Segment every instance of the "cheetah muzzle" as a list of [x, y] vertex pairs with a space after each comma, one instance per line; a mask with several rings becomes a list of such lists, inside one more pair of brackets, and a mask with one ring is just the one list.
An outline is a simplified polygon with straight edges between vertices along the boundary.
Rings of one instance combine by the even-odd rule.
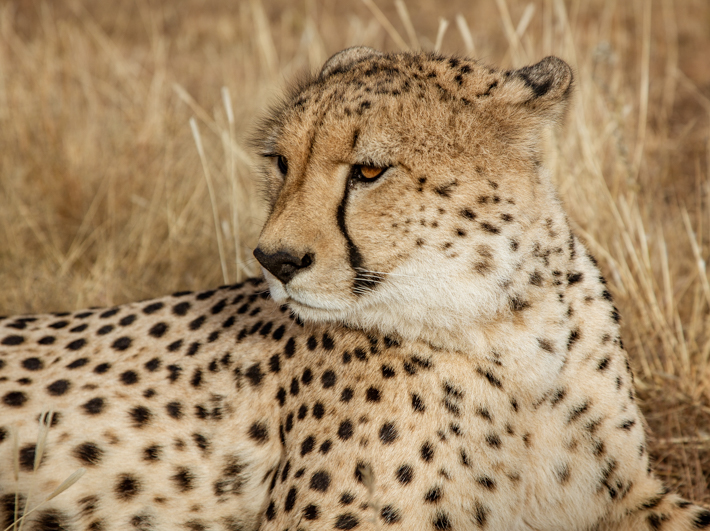
[[[710, 513], [666, 491], [650, 470], [642, 416], [635, 402], [633, 378], [619, 333], [619, 316], [593, 258], [573, 233], [542, 163], [542, 137], [564, 114], [573, 84], [572, 70], [553, 56], [519, 70], [502, 72], [471, 60], [425, 53], [385, 54], [361, 46], [336, 53], [317, 74], [293, 86], [261, 123], [254, 140], [271, 211], [254, 253], [267, 278], [197, 293], [183, 292], [159, 299], [105, 309], [0, 319], [0, 516], [5, 527], [25, 514], [24, 530], [303, 530], [360, 529], [453, 530], [690, 530], [710, 527]], [[79, 466], [87, 473], [66, 491], [40, 506]]]

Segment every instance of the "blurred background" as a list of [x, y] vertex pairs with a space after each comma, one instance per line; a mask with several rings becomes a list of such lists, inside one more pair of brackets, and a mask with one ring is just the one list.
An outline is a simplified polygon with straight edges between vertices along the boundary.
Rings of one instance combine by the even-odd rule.
[[315, 71], [331, 54], [349, 45], [364, 44], [383, 50], [424, 49], [471, 56], [503, 68], [520, 67], [553, 53], [570, 63], [576, 72], [576, 93], [564, 127], [550, 138], [546, 159], [576, 231], [598, 259], [622, 315], [623, 338], [635, 371], [641, 404], [652, 431], [651, 448], [657, 472], [687, 497], [710, 503], [710, 290], [705, 261], [710, 255], [710, 5], [706, 0], [347, 0], [238, 0], [62, 1], [4, 0], [0, 7], [0, 313], [27, 313], [112, 305], [187, 289], [198, 289], [234, 282], [259, 272], [251, 253], [264, 218], [258, 185], [250, 172], [249, 132], [260, 112], [277, 98], [288, 81], [303, 72]]

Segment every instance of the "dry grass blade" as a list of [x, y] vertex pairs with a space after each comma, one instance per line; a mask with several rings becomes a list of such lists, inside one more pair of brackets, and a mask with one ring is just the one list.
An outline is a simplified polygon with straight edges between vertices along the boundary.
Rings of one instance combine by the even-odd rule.
[[71, 487], [85, 474], [86, 470], [85, 468], [79, 468], [66, 479], [56, 488], [52, 492], [48, 497], [39, 504], [27, 512], [27, 506], [22, 516], [2, 531], [8, 531], [15, 528], [15, 526], [20, 522], [20, 530], [22, 529], [25, 522], [28, 517], [47, 503], [58, 496]]
[[439, 18], [439, 25], [435, 42], [434, 49], [435, 52], [440, 52], [443, 42], [444, 36], [449, 26], [449, 22], [443, 18]]
[[418, 39], [407, 8], [404, 0], [395, 0], [395, 5], [398, 13], [407, 33], [408, 38], [410, 42], [410, 49], [417, 50], [421, 48], [421, 46]]
[[218, 247], [224, 283], [228, 285], [229, 281], [220, 227], [219, 218], [214, 189], [209, 169], [207, 160], [205, 155], [201, 137], [197, 124], [194, 118], [190, 118], [189, 123], [202, 165], [204, 175], [209, 193], [213, 216], [214, 224]]
[[396, 29], [389, 20], [374, 2], [373, 0], [362, 0], [362, 1], [372, 13], [375, 18], [385, 30], [390, 37], [395, 43], [397, 47], [403, 50], [409, 49], [409, 47]]
[[456, 14], [456, 23], [465, 45], [466, 53], [472, 57], [476, 54], [473, 38], [468, 25], [464, 16], [460, 14]]

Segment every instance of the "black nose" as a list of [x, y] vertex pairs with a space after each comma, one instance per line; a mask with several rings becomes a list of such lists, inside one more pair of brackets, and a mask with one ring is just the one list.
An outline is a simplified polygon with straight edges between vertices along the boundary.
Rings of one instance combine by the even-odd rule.
[[256, 248], [253, 254], [260, 264], [283, 283], [287, 284], [295, 275], [311, 266], [313, 262], [313, 255], [310, 253], [306, 253], [300, 257], [294, 255], [287, 251], [281, 251], [271, 254], [264, 253], [260, 248]]

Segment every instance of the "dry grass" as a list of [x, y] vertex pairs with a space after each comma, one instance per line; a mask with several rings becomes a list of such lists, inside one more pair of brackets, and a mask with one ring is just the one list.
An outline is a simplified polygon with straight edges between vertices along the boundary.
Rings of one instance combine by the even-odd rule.
[[21, 0], [0, 4], [0, 286], [0, 313], [18, 313], [109, 305], [171, 292], [232, 282], [256, 271], [250, 254], [264, 216], [242, 145], [256, 112], [274, 98], [282, 82], [303, 69], [316, 68], [334, 51], [357, 43], [389, 50], [410, 46], [472, 55], [494, 64], [517, 67], [552, 53], [569, 61], [576, 70], [577, 95], [564, 132], [551, 139], [548, 161], [578, 231], [600, 261], [623, 317], [623, 335], [634, 366], [643, 406], [654, 434], [652, 445], [659, 473], [685, 495], [708, 503], [710, 467], [710, 288], [704, 262], [710, 252], [710, 69], [706, 68], [710, 42], [710, 5], [704, 0], [563, 1], [555, 0], [408, 1], [364, 0], [291, 3], [285, 0], [199, 0], [135, 2], [39, 2]]

